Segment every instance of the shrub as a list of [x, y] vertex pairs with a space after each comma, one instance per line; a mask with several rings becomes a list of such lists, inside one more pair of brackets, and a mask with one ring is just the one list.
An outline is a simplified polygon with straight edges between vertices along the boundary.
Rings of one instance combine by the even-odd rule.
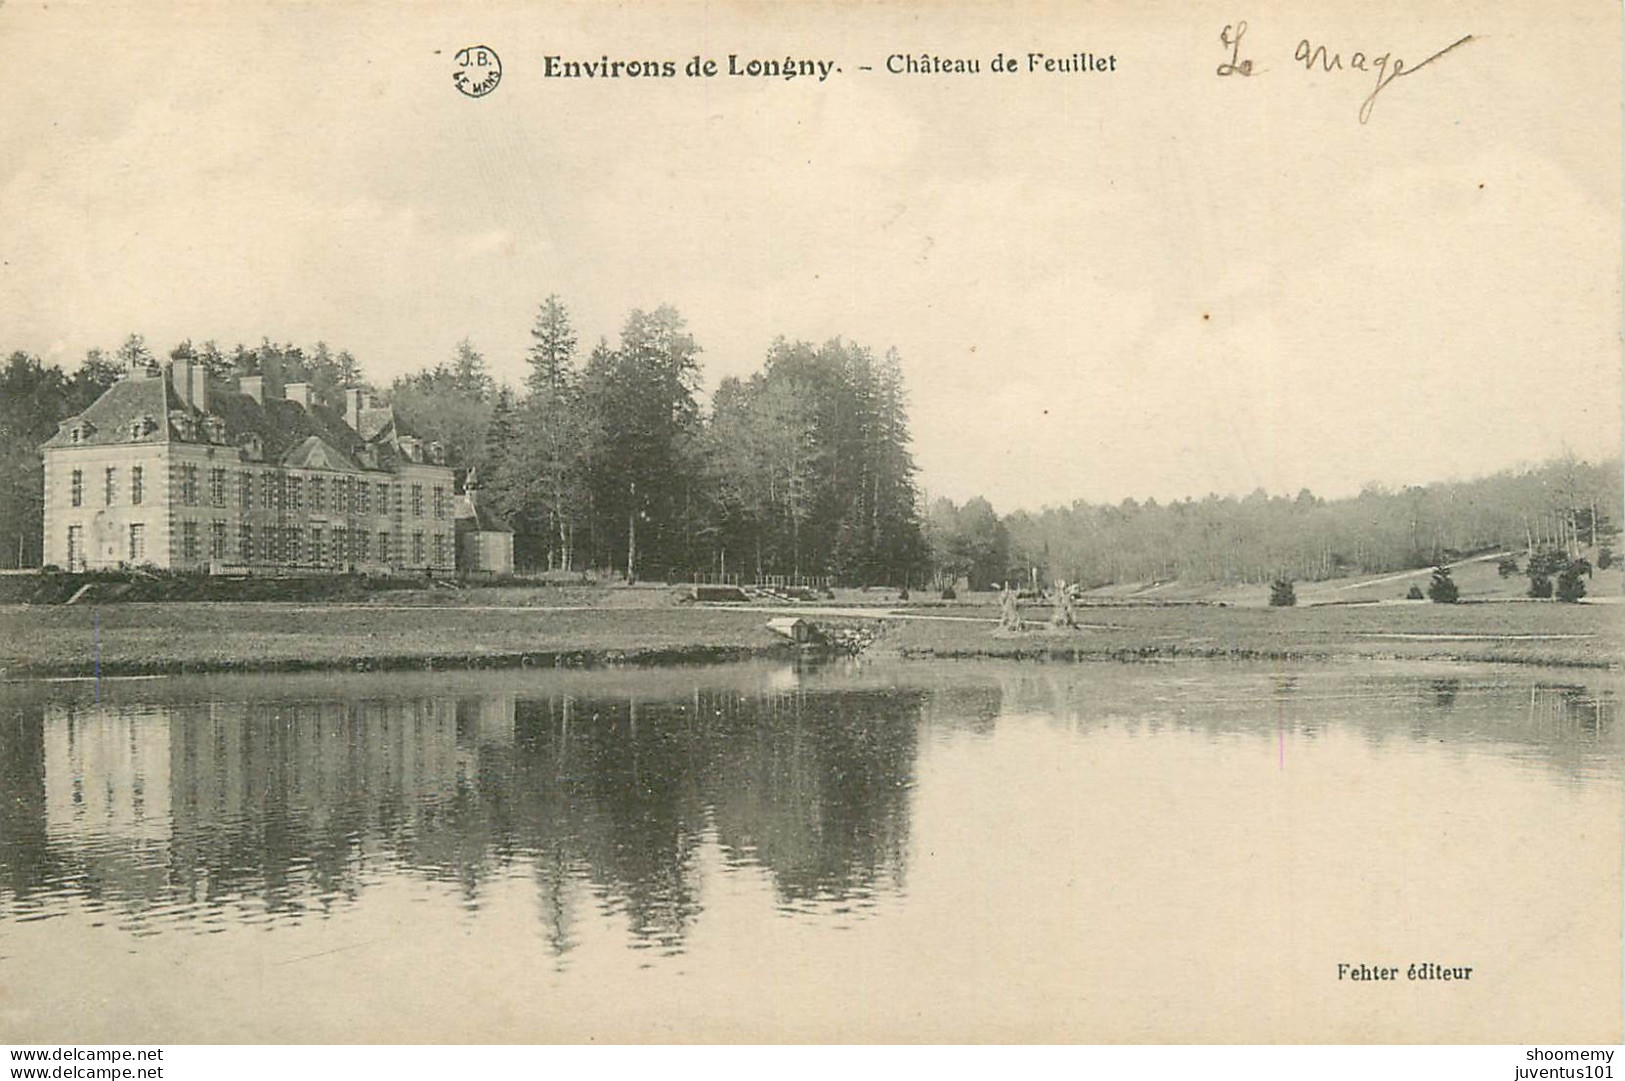
[[1531, 575], [1539, 574], [1545, 576], [1551, 576], [1559, 573], [1568, 565], [1569, 559], [1565, 553], [1556, 549], [1547, 548], [1533, 553], [1529, 558], [1527, 572]]
[[1292, 581], [1284, 578], [1278, 578], [1270, 585], [1269, 606], [1286, 607], [1295, 606], [1296, 602], [1295, 590]]
[[956, 591], [951, 584], [943, 587], [941, 591], [941, 599], [950, 601], [956, 599], [957, 595]]
[[1520, 569], [1516, 558], [1511, 556], [1500, 559], [1497, 565], [1498, 574], [1502, 578], [1508, 578], [1518, 574]]
[[1577, 560], [1561, 571], [1556, 584], [1556, 599], [1561, 602], [1575, 603], [1585, 596], [1586, 588], [1584, 577], [1583, 560]]
[[1538, 599], [1547, 599], [1551, 597], [1553, 592], [1553, 585], [1551, 580], [1546, 574], [1530, 573], [1530, 585], [1527, 596]]
[[1420, 586], [1413, 584], [1409, 589], [1406, 598], [1407, 600], [1420, 601], [1425, 599]]
[[1439, 565], [1434, 568], [1427, 592], [1428, 599], [1435, 603], [1452, 604], [1457, 602], [1459, 595], [1459, 589], [1453, 581], [1449, 569]]
[[1602, 546], [1599, 551], [1597, 562], [1597, 569], [1606, 570], [1610, 568], [1614, 562], [1614, 555], [1611, 548], [1607, 546]]

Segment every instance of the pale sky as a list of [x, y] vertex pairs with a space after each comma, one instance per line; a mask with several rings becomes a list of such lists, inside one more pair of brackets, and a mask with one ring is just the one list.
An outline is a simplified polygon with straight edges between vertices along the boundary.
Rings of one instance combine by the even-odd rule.
[[[518, 383], [536, 305], [554, 291], [569, 304], [585, 344], [616, 333], [630, 308], [675, 304], [702, 346], [707, 385], [757, 369], [772, 337], [845, 338], [902, 354], [923, 487], [959, 500], [984, 493], [998, 508], [1254, 490], [1349, 495], [1369, 480], [1394, 485], [1481, 474], [1570, 451], [1595, 459], [1620, 450], [1620, 20], [1616, 3], [1572, 4], [1569, 16], [1508, 13], [1498, 4], [1331, 6], [1312, 16], [1258, 4], [1242, 44], [1258, 73], [1221, 79], [1219, 33], [1236, 9], [1182, 5], [1145, 16], [1142, 5], [742, 5], [156, 4], [125, 8], [11, 2], [0, 9], [0, 344], [75, 366], [86, 350], [140, 331], [161, 352], [180, 340], [326, 342], [353, 351], [375, 382], [444, 359], [468, 336], [500, 377]], [[817, 79], [548, 79], [543, 58], [668, 60], [729, 56], [832, 59], [842, 71]], [[1357, 116], [1376, 74], [1347, 70], [1355, 51], [1402, 56], [1408, 68], [1469, 33], [1475, 40], [1384, 87], [1363, 126]], [[992, 74], [988, 60], [997, 53], [1116, 56], [1113, 72]], [[467, 99], [452, 86], [453, 54], [478, 43], [501, 54], [504, 79], [488, 97]], [[978, 58], [978, 76], [887, 74], [890, 54]], [[1345, 69], [1309, 74], [1292, 56], [1303, 37], [1343, 54]]]

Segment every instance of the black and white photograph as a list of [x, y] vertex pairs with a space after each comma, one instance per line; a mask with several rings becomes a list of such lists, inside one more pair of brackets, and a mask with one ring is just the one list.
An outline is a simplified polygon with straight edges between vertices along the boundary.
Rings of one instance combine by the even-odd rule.
[[1499, 1045], [1483, 1075], [1607, 1077], [1622, 1034], [1623, 624], [1621, 7], [1617, 4], [968, 2], [31, 2], [0, 2], [0, 1038], [12, 1076], [186, 1078], [185, 1047], [391, 1045]]

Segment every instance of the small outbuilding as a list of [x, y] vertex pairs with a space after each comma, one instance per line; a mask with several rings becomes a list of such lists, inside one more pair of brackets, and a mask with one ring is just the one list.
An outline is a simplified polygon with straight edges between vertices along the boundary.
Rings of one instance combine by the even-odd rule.
[[459, 574], [494, 577], [511, 575], [514, 571], [513, 530], [480, 503], [477, 469], [471, 468], [464, 481], [463, 490], [456, 500], [455, 519], [457, 567]]

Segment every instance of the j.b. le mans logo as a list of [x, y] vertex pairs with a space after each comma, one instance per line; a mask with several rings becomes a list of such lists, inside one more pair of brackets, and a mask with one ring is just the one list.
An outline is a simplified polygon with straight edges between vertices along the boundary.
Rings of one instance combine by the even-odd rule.
[[477, 98], [488, 94], [496, 88], [502, 77], [500, 57], [488, 46], [478, 45], [464, 48], [455, 53], [454, 62], [453, 81], [458, 90], [466, 96]]

